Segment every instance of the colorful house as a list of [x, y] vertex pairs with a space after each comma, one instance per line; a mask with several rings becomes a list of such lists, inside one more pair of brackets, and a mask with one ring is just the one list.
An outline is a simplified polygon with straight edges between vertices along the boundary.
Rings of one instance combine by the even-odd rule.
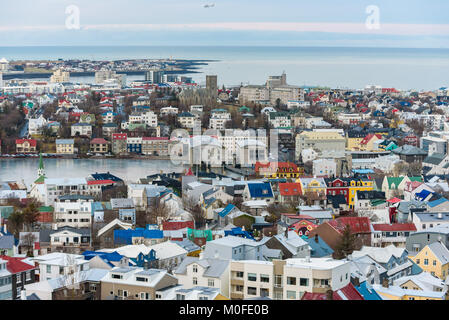
[[369, 191], [374, 190], [374, 180], [373, 180], [368, 177], [359, 177], [357, 178], [351, 178], [349, 179], [348, 188], [349, 186], [348, 192], [349, 196], [348, 197], [348, 203], [349, 209], [353, 209], [354, 207], [354, 201], [357, 191]]
[[16, 153], [36, 153], [37, 141], [34, 139], [16, 139]]
[[255, 168], [255, 172], [257, 175], [269, 178], [295, 178], [299, 177], [300, 172], [298, 167], [296, 164], [289, 162], [269, 162], [265, 164], [256, 161]]
[[439, 242], [434, 242], [428, 245], [427, 245], [417, 254], [411, 258], [420, 268], [434, 276], [444, 280], [448, 277], [449, 271], [449, 251], [443, 243]]

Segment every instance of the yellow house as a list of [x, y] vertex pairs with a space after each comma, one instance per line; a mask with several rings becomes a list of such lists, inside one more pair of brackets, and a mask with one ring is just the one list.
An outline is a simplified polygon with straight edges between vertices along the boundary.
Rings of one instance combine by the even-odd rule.
[[446, 280], [449, 272], [449, 251], [443, 243], [439, 242], [434, 242], [434, 243], [427, 245], [417, 254], [411, 258], [417, 265], [425, 271], [441, 279], [442, 280]]
[[257, 175], [262, 176], [268, 178], [298, 178], [303, 168], [299, 168], [296, 164], [289, 162], [269, 162], [265, 164], [264, 163], [256, 162], [255, 167], [255, 171]]
[[56, 145], [56, 153], [59, 154], [74, 154], [74, 139], [56, 139], [55, 143]]
[[383, 140], [382, 136], [379, 134], [369, 134], [361, 140], [359, 148], [364, 151], [373, 151], [374, 149], [373, 145], [375, 144], [373, 143], [379, 140]]
[[298, 179], [297, 178], [296, 183], [300, 183], [303, 191], [303, 193], [312, 192], [322, 193], [326, 194], [326, 189], [327, 187], [324, 179], [322, 178], [308, 178], [302, 177]]
[[374, 181], [370, 179], [366, 178], [352, 178], [354, 179], [350, 179], [349, 186], [349, 190], [348, 205], [351, 210], [354, 206], [354, 202], [355, 196], [357, 191], [369, 191], [374, 190]]
[[431, 291], [427, 290], [422, 290], [404, 289], [398, 286], [390, 286], [386, 287], [381, 285], [376, 284], [371, 287], [376, 291], [379, 296], [381, 296], [383, 300], [446, 300], [446, 293], [444, 292]]

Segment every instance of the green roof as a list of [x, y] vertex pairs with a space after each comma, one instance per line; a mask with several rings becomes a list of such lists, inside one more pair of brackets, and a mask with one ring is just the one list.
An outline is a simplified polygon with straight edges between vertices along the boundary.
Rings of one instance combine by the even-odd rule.
[[212, 231], [210, 230], [197, 230], [189, 228], [187, 228], [187, 238], [192, 241], [197, 238], [206, 238], [206, 241], [210, 241], [213, 240]]
[[387, 180], [389, 189], [393, 189], [392, 188], [393, 183], [395, 187], [394, 189], [397, 189], [398, 185], [401, 183], [404, 178], [405, 177], [387, 177]]
[[38, 176], [40, 177], [33, 182], [36, 184], [40, 184], [44, 183], [46, 178], [45, 175], [41, 175], [43, 176]]
[[424, 182], [422, 178], [423, 177], [409, 177], [409, 178], [413, 183], [413, 181]]
[[386, 202], [385, 200], [380, 199], [376, 199], [374, 200], [373, 200], [370, 202], [371, 206], [377, 206], [382, 204]]
[[39, 208], [39, 212], [53, 212], [54, 210], [55, 209], [51, 206], [42, 206]]

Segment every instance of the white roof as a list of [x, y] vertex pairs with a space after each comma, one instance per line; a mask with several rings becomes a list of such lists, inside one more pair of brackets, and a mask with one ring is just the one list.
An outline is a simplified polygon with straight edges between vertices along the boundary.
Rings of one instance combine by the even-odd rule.
[[46, 178], [45, 180], [45, 184], [59, 185], [63, 186], [78, 185], [87, 184], [87, 180], [84, 178]]
[[379, 293], [383, 293], [401, 297], [405, 295], [417, 296], [433, 298], [437, 298], [444, 299], [444, 297], [446, 293], [444, 292], [438, 292], [425, 290], [421, 290], [403, 289], [401, 287], [397, 286], [389, 286], [389, 288], [386, 288], [381, 285], [376, 284], [372, 285], [372, 286], [375, 291]]
[[155, 250], [156, 256], [157, 259], [161, 260], [181, 255], [186, 254], [189, 252], [175, 242], [171, 241], [167, 241], [154, 245], [153, 245], [148, 248]]
[[427, 272], [421, 272], [421, 273], [414, 275], [402, 277], [398, 279], [394, 280], [394, 285], [400, 286], [405, 283], [409, 281], [411, 281], [418, 285], [421, 289], [425, 290], [434, 291], [434, 287], [439, 288], [447, 292], [447, 288], [445, 282], [440, 279], [434, 276]]
[[111, 229], [113, 226], [118, 225], [127, 230], [132, 228], [132, 224], [130, 223], [126, 223], [116, 218], [117, 219], [115, 219], [106, 225], [98, 231], [98, 236], [100, 236], [105, 232]]
[[41, 264], [55, 265], [62, 266], [68, 266], [74, 264], [72, 263], [81, 264], [88, 263], [88, 261], [84, 260], [84, 256], [82, 255], [70, 254], [58, 252], [53, 252], [55, 253], [51, 253], [33, 258], [32, 260], [37, 262]]
[[261, 243], [254, 240], [239, 237], [229, 235], [231, 236], [228, 236], [210, 241], [208, 243], [220, 244], [221, 245], [233, 247], [244, 245], [254, 246], [258, 246], [262, 244]]
[[313, 269], [327, 270], [335, 268], [349, 263], [348, 261], [342, 260], [338, 260], [330, 258], [309, 258], [308, 262], [306, 258], [304, 258], [291, 258], [286, 260], [286, 266], [293, 267]]
[[390, 259], [392, 255], [396, 257], [401, 257], [404, 252], [406, 248], [398, 248], [393, 245], [390, 245], [384, 248], [378, 247], [363, 246], [360, 250], [353, 251], [352, 255], [354, 258], [363, 256], [368, 254], [372, 258], [377, 262], [382, 263], [387, 263]]

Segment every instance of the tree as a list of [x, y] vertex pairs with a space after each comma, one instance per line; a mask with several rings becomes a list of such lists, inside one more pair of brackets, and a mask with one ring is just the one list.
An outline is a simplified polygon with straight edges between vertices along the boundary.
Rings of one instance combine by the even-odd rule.
[[22, 240], [21, 245], [26, 248], [28, 257], [33, 257], [33, 250], [36, 239], [35, 235], [33, 233], [29, 232], [23, 236], [21, 240]]
[[24, 221], [24, 217], [21, 211], [16, 210], [9, 216], [8, 221], [8, 230], [13, 233], [16, 238], [20, 237], [19, 236], [20, 231], [22, 231]]
[[29, 230], [32, 230], [39, 217], [39, 205], [36, 201], [32, 201], [24, 208], [23, 212], [23, 216], [24, 222], [27, 226]]
[[355, 241], [356, 239], [354, 234], [352, 234], [351, 229], [349, 225], [346, 225], [342, 233], [340, 240], [337, 244], [336, 249], [334, 254], [336, 259], [343, 259], [345, 258], [355, 250]]

